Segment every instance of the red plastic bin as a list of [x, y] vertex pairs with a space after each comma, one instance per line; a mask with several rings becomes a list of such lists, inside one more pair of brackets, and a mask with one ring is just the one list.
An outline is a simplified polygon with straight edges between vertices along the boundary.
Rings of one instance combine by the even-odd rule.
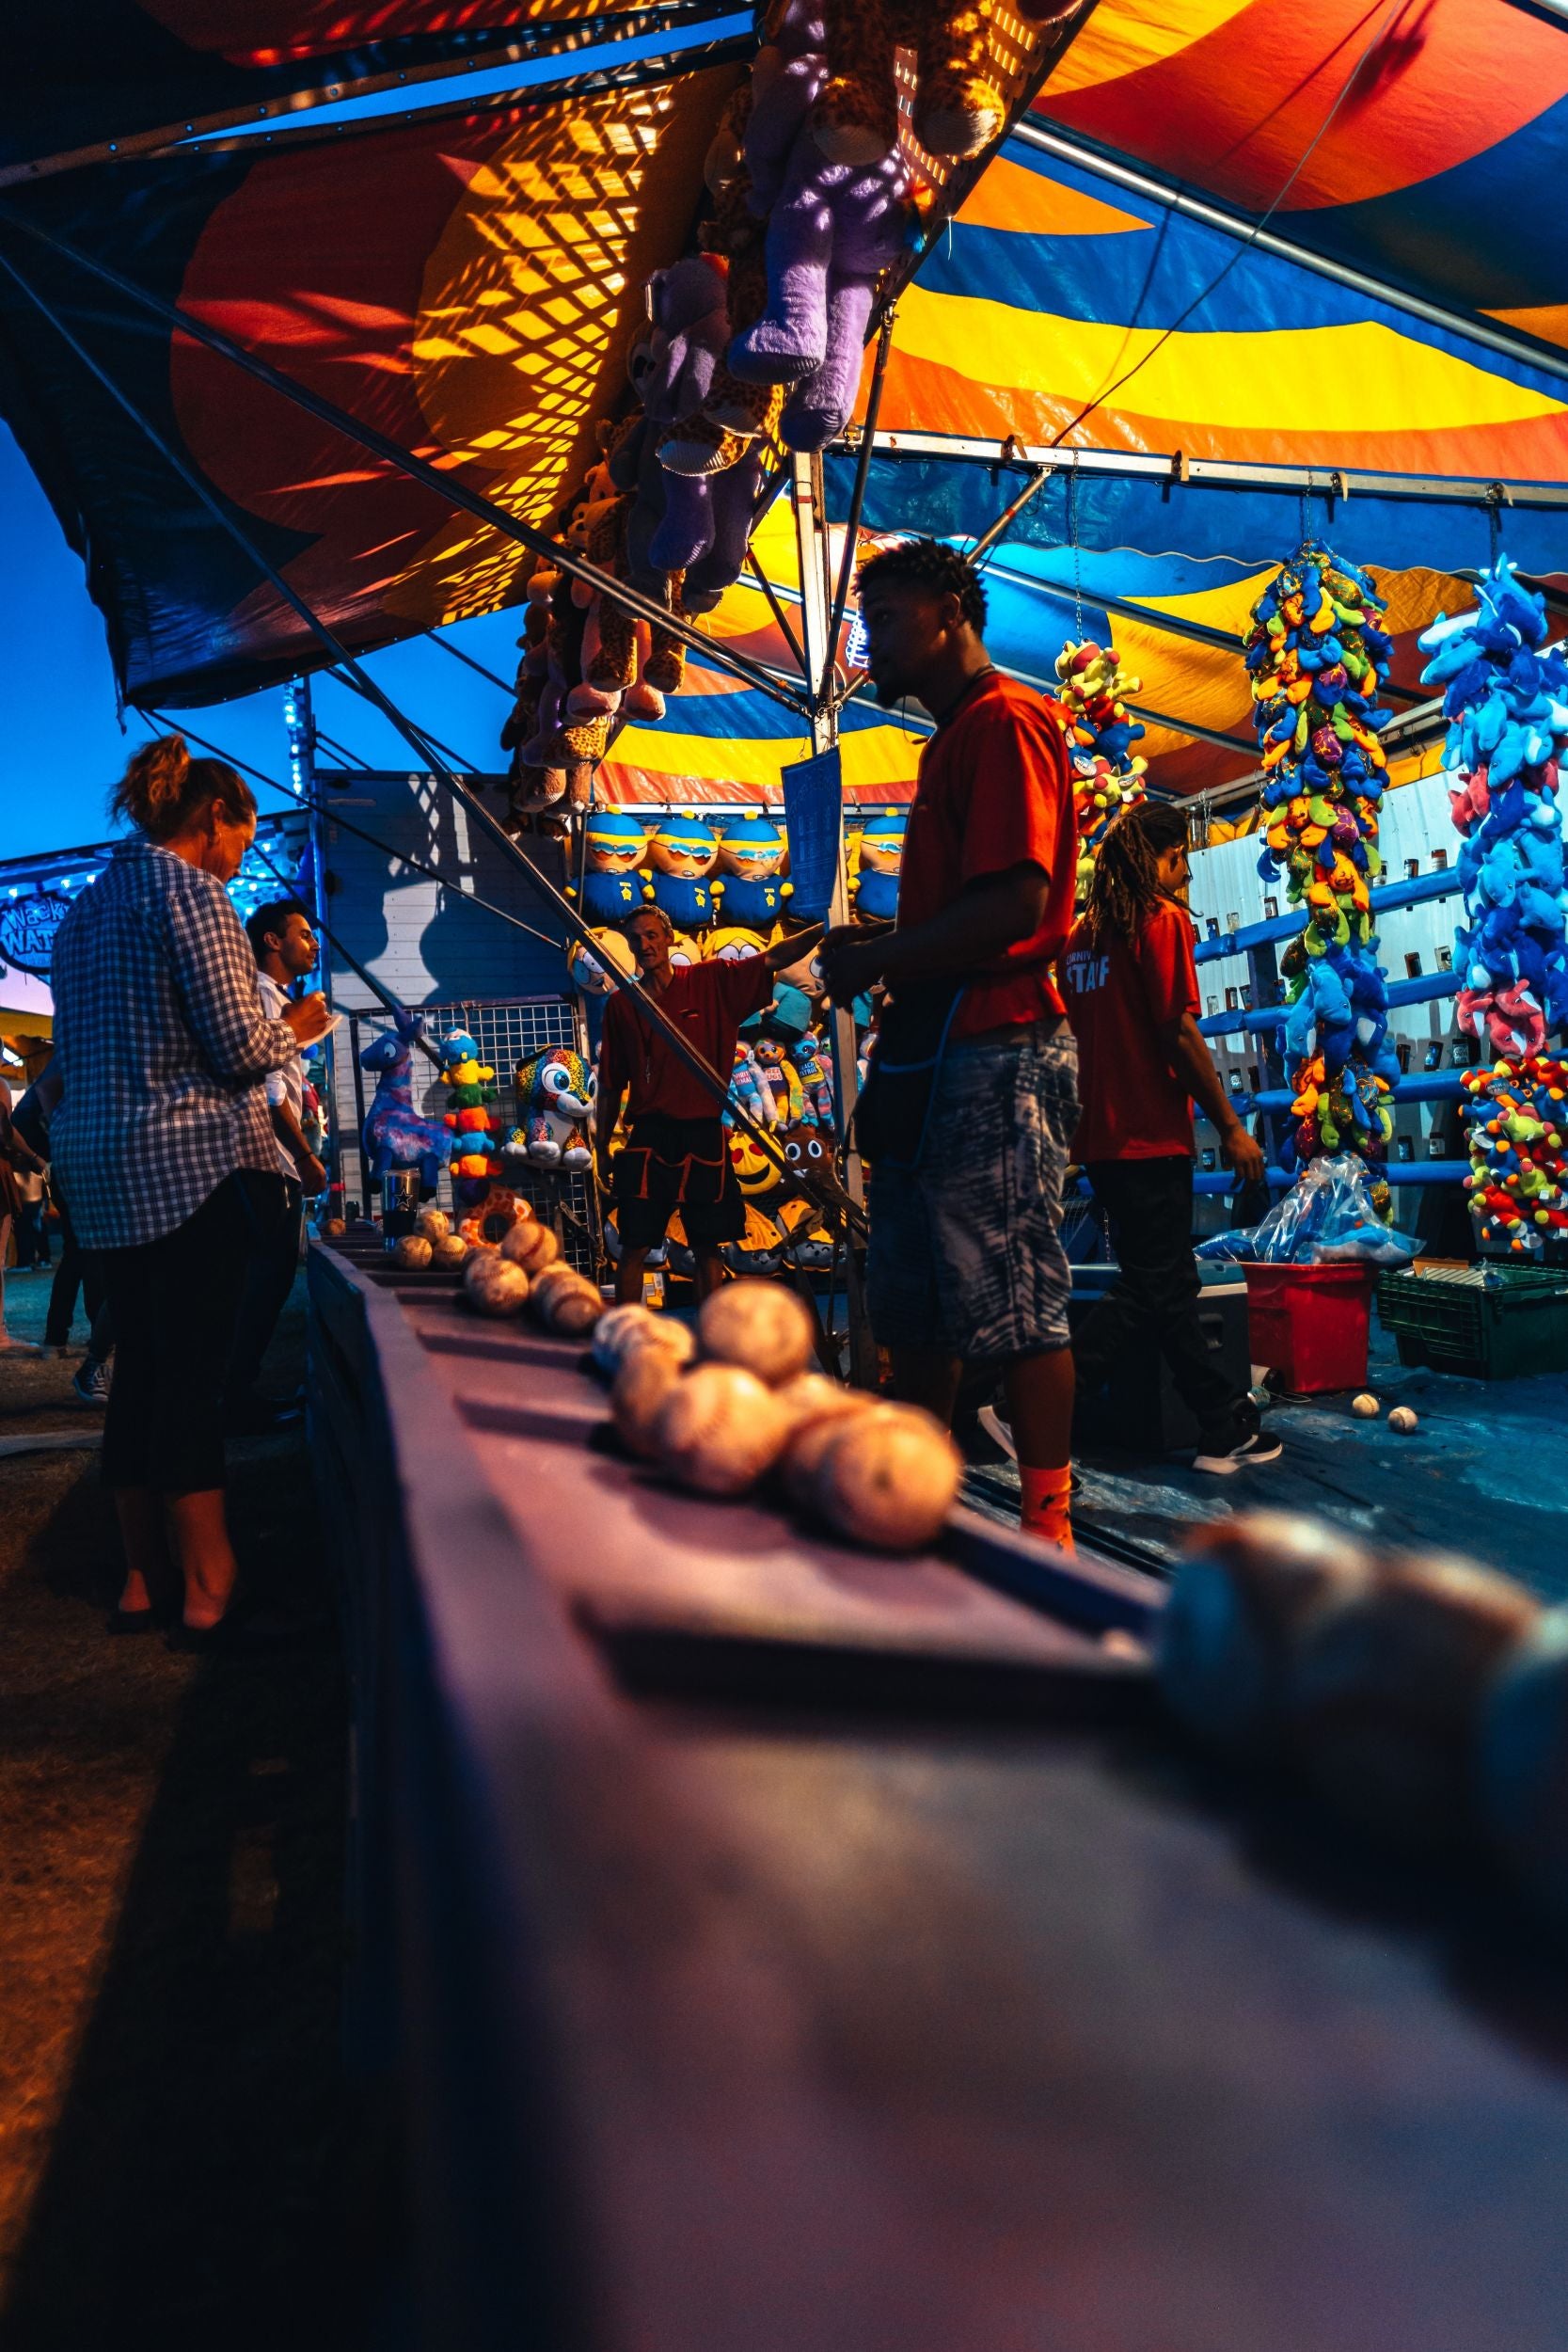
[[1376, 1282], [1376, 1268], [1352, 1263], [1306, 1264], [1246, 1264], [1250, 1353], [1253, 1364], [1268, 1366], [1282, 1387], [1298, 1395], [1363, 1388], [1368, 1371], [1370, 1304]]

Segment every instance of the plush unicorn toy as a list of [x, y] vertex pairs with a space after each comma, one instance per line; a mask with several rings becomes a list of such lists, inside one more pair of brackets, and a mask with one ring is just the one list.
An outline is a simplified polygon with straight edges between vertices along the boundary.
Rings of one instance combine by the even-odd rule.
[[361, 1067], [378, 1074], [375, 1091], [365, 1123], [362, 1141], [372, 1178], [377, 1180], [395, 1169], [419, 1167], [423, 1196], [433, 1195], [455, 1137], [445, 1128], [419, 1116], [413, 1108], [411, 1072], [413, 1046], [423, 1031], [422, 1016], [393, 1007], [394, 1031], [379, 1037], [360, 1054]]

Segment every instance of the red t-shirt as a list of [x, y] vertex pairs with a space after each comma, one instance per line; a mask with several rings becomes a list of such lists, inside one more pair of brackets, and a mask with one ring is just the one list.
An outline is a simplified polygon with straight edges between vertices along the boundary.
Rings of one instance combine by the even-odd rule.
[[1092, 945], [1080, 923], [1071, 933], [1061, 967], [1068, 1013], [1078, 1045], [1081, 1116], [1071, 1156], [1080, 1163], [1148, 1158], [1193, 1152], [1193, 1114], [1187, 1083], [1177, 1075], [1161, 1041], [1160, 1028], [1188, 1012], [1196, 1014], [1199, 1005], [1191, 921], [1178, 907], [1162, 903], [1132, 944], [1107, 930]]
[[1064, 1008], [1050, 975], [1072, 922], [1077, 840], [1064, 734], [1050, 707], [1037, 691], [995, 672], [977, 684], [924, 747], [901, 861], [897, 925], [908, 930], [938, 914], [974, 880], [1027, 862], [1040, 866], [1051, 883], [1046, 908], [1037, 932], [999, 953], [969, 986], [952, 1025], [953, 1037], [1061, 1016]]
[[[653, 1110], [679, 1119], [719, 1118], [722, 1110], [626, 991], [616, 991], [606, 1007], [598, 1068], [599, 1120], [613, 1123], [622, 1093], [629, 1085], [628, 1120]], [[675, 967], [670, 987], [657, 1002], [708, 1062], [728, 1083], [740, 1022], [771, 999], [775, 977], [761, 956], [735, 961], [714, 961]]]

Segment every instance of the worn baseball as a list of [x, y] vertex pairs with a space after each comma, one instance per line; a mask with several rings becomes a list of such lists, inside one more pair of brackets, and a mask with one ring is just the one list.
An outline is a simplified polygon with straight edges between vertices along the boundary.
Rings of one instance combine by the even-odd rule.
[[594, 1284], [580, 1277], [571, 1284], [557, 1284], [550, 1292], [545, 1311], [551, 1328], [563, 1337], [585, 1338], [593, 1333], [604, 1311], [602, 1298]]
[[645, 1345], [633, 1351], [621, 1364], [615, 1375], [610, 1399], [611, 1417], [616, 1432], [628, 1450], [646, 1461], [659, 1458], [658, 1420], [669, 1395], [682, 1376], [681, 1366], [670, 1350]]
[[393, 1265], [401, 1270], [421, 1270], [427, 1268], [432, 1261], [433, 1252], [431, 1241], [420, 1233], [415, 1232], [402, 1236], [396, 1243], [390, 1254]]
[[1326, 1606], [1307, 1626], [1291, 1663], [1289, 1725], [1292, 1748], [1305, 1772], [1340, 1809], [1380, 1834], [1408, 1847], [1435, 1847], [1463, 1831], [1471, 1820], [1474, 1756], [1486, 1685], [1505, 1656], [1535, 1625], [1542, 1612], [1532, 1597], [1511, 1580], [1449, 1555], [1406, 1553], [1385, 1558], [1370, 1587]]
[[671, 1355], [678, 1366], [685, 1367], [694, 1360], [697, 1344], [695, 1335], [690, 1327], [673, 1315], [663, 1313], [651, 1313], [649, 1326], [632, 1326], [622, 1344], [622, 1360], [644, 1347], [655, 1346]]
[[775, 1386], [804, 1371], [814, 1355], [815, 1332], [811, 1312], [796, 1293], [778, 1282], [761, 1279], [740, 1279], [725, 1284], [703, 1303], [696, 1327], [702, 1353], [707, 1359], [742, 1367], [768, 1385]]
[[1319, 1521], [1277, 1512], [1256, 1512], [1215, 1522], [1194, 1533], [1157, 1624], [1156, 1659], [1161, 1686], [1171, 1711], [1197, 1740], [1229, 1757], [1263, 1756], [1281, 1740], [1291, 1647], [1314, 1612], [1331, 1600], [1367, 1588], [1373, 1576], [1372, 1557], [1363, 1547]]
[[468, 1245], [456, 1233], [449, 1233], [432, 1243], [432, 1260], [436, 1266], [449, 1270], [461, 1266], [469, 1255]]
[[560, 1245], [554, 1229], [530, 1216], [512, 1225], [502, 1238], [499, 1246], [501, 1255], [533, 1279], [559, 1259]]
[[890, 1406], [875, 1412], [840, 1416], [819, 1462], [815, 1486], [816, 1507], [830, 1523], [850, 1539], [879, 1549], [909, 1553], [926, 1548], [938, 1537], [955, 1500], [962, 1473], [962, 1459], [948, 1432], [930, 1415], [911, 1406]]
[[438, 1208], [427, 1207], [420, 1211], [417, 1216], [415, 1231], [433, 1245], [449, 1236], [451, 1232], [451, 1221], [446, 1213]]
[[[770, 1390], [752, 1373], [727, 1362], [707, 1362], [680, 1376], [659, 1414], [657, 1433], [660, 1458], [669, 1473], [681, 1483], [709, 1495], [733, 1496], [746, 1492], [771, 1464], [784, 1444], [789, 1422]], [[634, 1360], [639, 1361], [650, 1351], [643, 1349]]]
[[342, 1236], [346, 1232], [346, 1220], [340, 1216], [331, 1216], [325, 1220], [320, 1230], [325, 1238], [335, 1239]]
[[1370, 1393], [1361, 1391], [1352, 1399], [1351, 1407], [1353, 1414], [1359, 1418], [1369, 1419], [1377, 1418], [1381, 1409], [1378, 1399]]
[[1568, 1608], [1544, 1613], [1526, 1638], [1507, 1655], [1489, 1690], [1482, 1716], [1479, 1760], [1479, 1799], [1489, 1835], [1528, 1894], [1562, 1925], [1568, 1925]]
[[498, 1249], [473, 1251], [464, 1267], [463, 1289], [468, 1303], [480, 1312], [502, 1317], [519, 1312], [529, 1297], [530, 1282], [522, 1269], [501, 1257]]
[[1388, 1427], [1399, 1434], [1411, 1434], [1418, 1426], [1418, 1416], [1412, 1407], [1395, 1406], [1388, 1414]]
[[651, 1311], [640, 1304], [626, 1303], [612, 1307], [604, 1313], [595, 1328], [593, 1352], [594, 1365], [602, 1373], [613, 1377], [635, 1332], [641, 1332], [645, 1337], [656, 1319]]

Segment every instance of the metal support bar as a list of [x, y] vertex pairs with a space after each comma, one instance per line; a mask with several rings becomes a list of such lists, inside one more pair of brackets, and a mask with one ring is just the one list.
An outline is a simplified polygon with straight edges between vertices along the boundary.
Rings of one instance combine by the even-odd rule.
[[746, 566], [761, 589], [776, 625], [782, 633], [802, 676], [806, 675], [805, 658], [796, 632], [773, 585], [768, 579], [750, 546], [745, 558]]
[[[734, 653], [663, 605], [599, 569], [572, 548], [559, 544], [312, 390], [270, 365], [220, 329], [154, 294], [122, 274], [0, 205], [0, 223], [20, 230], [119, 293], [172, 328], [204, 345], [447, 502], [501, 532], [545, 562], [594, 589], [642, 620], [677, 636], [712, 666], [727, 670], [801, 717], [810, 717], [806, 700], [784, 688], [764, 666]], [[95, 375], [101, 375], [96, 363], [15, 266], [6, 262], [7, 274], [54, 325]]]
[[[1195, 947], [1195, 961], [1199, 965], [1291, 938], [1305, 927], [1307, 910], [1301, 905], [1290, 913], [1200, 940]], [[1373, 887], [1370, 894], [1371, 914], [1375, 919], [1409, 907], [1460, 894], [1463, 887], [1457, 869], [1444, 867], [1398, 882]]]
[[[1056, 444], [1022, 445], [1010, 437], [1002, 440], [900, 430], [877, 433], [876, 453], [882, 456], [966, 458], [990, 466], [1001, 464], [1075, 466], [1081, 477], [1132, 477], [1168, 490], [1177, 480], [1169, 454], [1081, 449], [1065, 452]], [[1323, 496], [1325, 488], [1324, 469], [1301, 466], [1267, 465], [1231, 460], [1183, 458], [1180, 481], [1193, 486]], [[1430, 477], [1338, 469], [1345, 493], [1418, 502], [1487, 506], [1492, 484], [1481, 477]], [[1520, 507], [1568, 508], [1568, 485], [1513, 481], [1506, 485], [1511, 503]]]
[[[859, 530], [896, 314], [895, 307], [891, 303], [884, 309], [879, 326], [872, 376], [867, 394], [867, 408], [852, 487], [840, 567], [826, 638], [822, 668], [815, 685], [815, 700], [820, 706], [830, 699], [840, 633], [854, 571]], [[823, 501], [824, 558], [827, 562], [826, 511]]]
[[515, 698], [515, 689], [496, 673], [445, 639], [437, 631], [426, 631], [425, 641], [496, 687], [510, 698]]
[[1186, 191], [1101, 148], [1034, 118], [1017, 126], [1014, 135], [1037, 151], [1081, 167], [1117, 186], [1274, 258], [1286, 261], [1453, 335], [1487, 347], [1542, 373], [1568, 379], [1568, 357], [1536, 346], [1476, 313], [1456, 311], [1288, 239], [1257, 220]]
[[1052, 477], [1053, 468], [1042, 464], [992, 524], [968, 549], [970, 561], [974, 563], [1002, 539], [1022, 509], [1035, 498]]

